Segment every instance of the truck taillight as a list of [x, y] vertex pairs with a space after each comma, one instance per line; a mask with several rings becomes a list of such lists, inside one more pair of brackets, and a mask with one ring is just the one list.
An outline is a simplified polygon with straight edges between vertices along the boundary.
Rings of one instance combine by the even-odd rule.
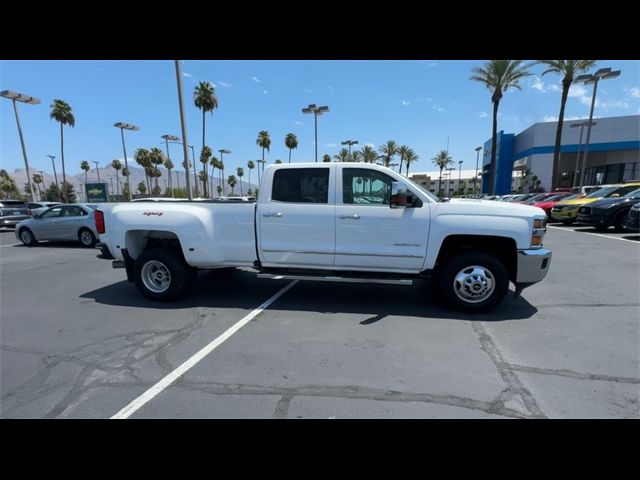
[[104, 214], [101, 210], [96, 210], [95, 213], [94, 218], [95, 216], [95, 221], [96, 229], [99, 234], [105, 234], [105, 229]]

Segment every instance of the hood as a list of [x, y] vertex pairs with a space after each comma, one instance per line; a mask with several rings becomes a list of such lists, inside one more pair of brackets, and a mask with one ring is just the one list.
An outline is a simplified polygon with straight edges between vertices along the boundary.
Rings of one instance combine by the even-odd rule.
[[530, 205], [517, 203], [501, 202], [477, 199], [452, 199], [451, 201], [435, 203], [435, 211], [439, 213], [500, 215], [516, 217], [530, 217], [537, 215], [544, 217], [547, 214], [541, 209]]
[[557, 202], [555, 206], [563, 206], [567, 205], [576, 206], [582, 206], [582, 205], [594, 202], [595, 202], [602, 199], [600, 198], [579, 198], [575, 199], [567, 200]]
[[639, 198], [631, 198], [618, 197], [614, 198], [599, 199], [590, 205], [595, 208], [600, 207], [606, 207], [612, 205], [619, 204], [623, 204], [627, 203], [632, 205], [639, 202], [640, 200]]

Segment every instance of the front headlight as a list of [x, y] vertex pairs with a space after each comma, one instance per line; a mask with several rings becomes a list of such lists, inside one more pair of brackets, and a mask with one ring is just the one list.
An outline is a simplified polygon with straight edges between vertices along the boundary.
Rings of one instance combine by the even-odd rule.
[[531, 248], [541, 248], [543, 244], [543, 238], [546, 231], [546, 225], [545, 218], [538, 217], [534, 218], [533, 225], [531, 241]]

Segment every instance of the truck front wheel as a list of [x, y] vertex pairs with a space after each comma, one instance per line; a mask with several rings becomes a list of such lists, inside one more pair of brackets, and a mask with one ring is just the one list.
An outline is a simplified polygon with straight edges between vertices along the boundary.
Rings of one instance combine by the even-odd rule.
[[190, 282], [194, 270], [185, 262], [180, 253], [169, 249], [159, 248], [152, 248], [144, 252], [136, 259], [133, 270], [134, 282], [141, 293], [152, 300], [161, 301], [167, 301], [174, 300], [182, 294]]
[[438, 287], [445, 302], [451, 309], [473, 312], [487, 311], [498, 306], [507, 293], [509, 281], [507, 271], [500, 261], [492, 255], [482, 252], [465, 252], [458, 254], [446, 262], [437, 278]]

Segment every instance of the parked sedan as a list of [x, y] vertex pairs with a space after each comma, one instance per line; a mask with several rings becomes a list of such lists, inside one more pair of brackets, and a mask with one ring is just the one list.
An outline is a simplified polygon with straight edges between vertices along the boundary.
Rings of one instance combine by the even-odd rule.
[[596, 230], [603, 231], [607, 230], [610, 226], [614, 226], [617, 231], [621, 231], [630, 210], [632, 206], [640, 200], [640, 188], [639, 188], [620, 197], [603, 199], [586, 205], [579, 208], [577, 220], [579, 223], [593, 226]]
[[535, 207], [542, 208], [545, 212], [548, 218], [552, 217], [551, 216], [551, 212], [554, 206], [560, 201], [583, 197], [585, 195], [579, 194], [574, 194], [563, 192], [558, 193], [554, 194], [545, 197], [540, 200], [530, 204]]
[[628, 216], [624, 224], [624, 228], [631, 231], [636, 232], [640, 232], [640, 203], [635, 203], [637, 204], [633, 205], [629, 211]]
[[88, 248], [94, 247], [98, 239], [98, 235], [95, 229], [94, 210], [85, 204], [71, 204], [69, 205], [58, 205], [19, 223], [16, 227], [16, 237], [26, 245], [31, 246], [37, 244], [39, 240], [74, 241], [80, 241], [82, 245]]
[[30, 214], [28, 212], [28, 207], [25, 202], [18, 200], [0, 200], [0, 227], [14, 227], [23, 220], [30, 218]]

